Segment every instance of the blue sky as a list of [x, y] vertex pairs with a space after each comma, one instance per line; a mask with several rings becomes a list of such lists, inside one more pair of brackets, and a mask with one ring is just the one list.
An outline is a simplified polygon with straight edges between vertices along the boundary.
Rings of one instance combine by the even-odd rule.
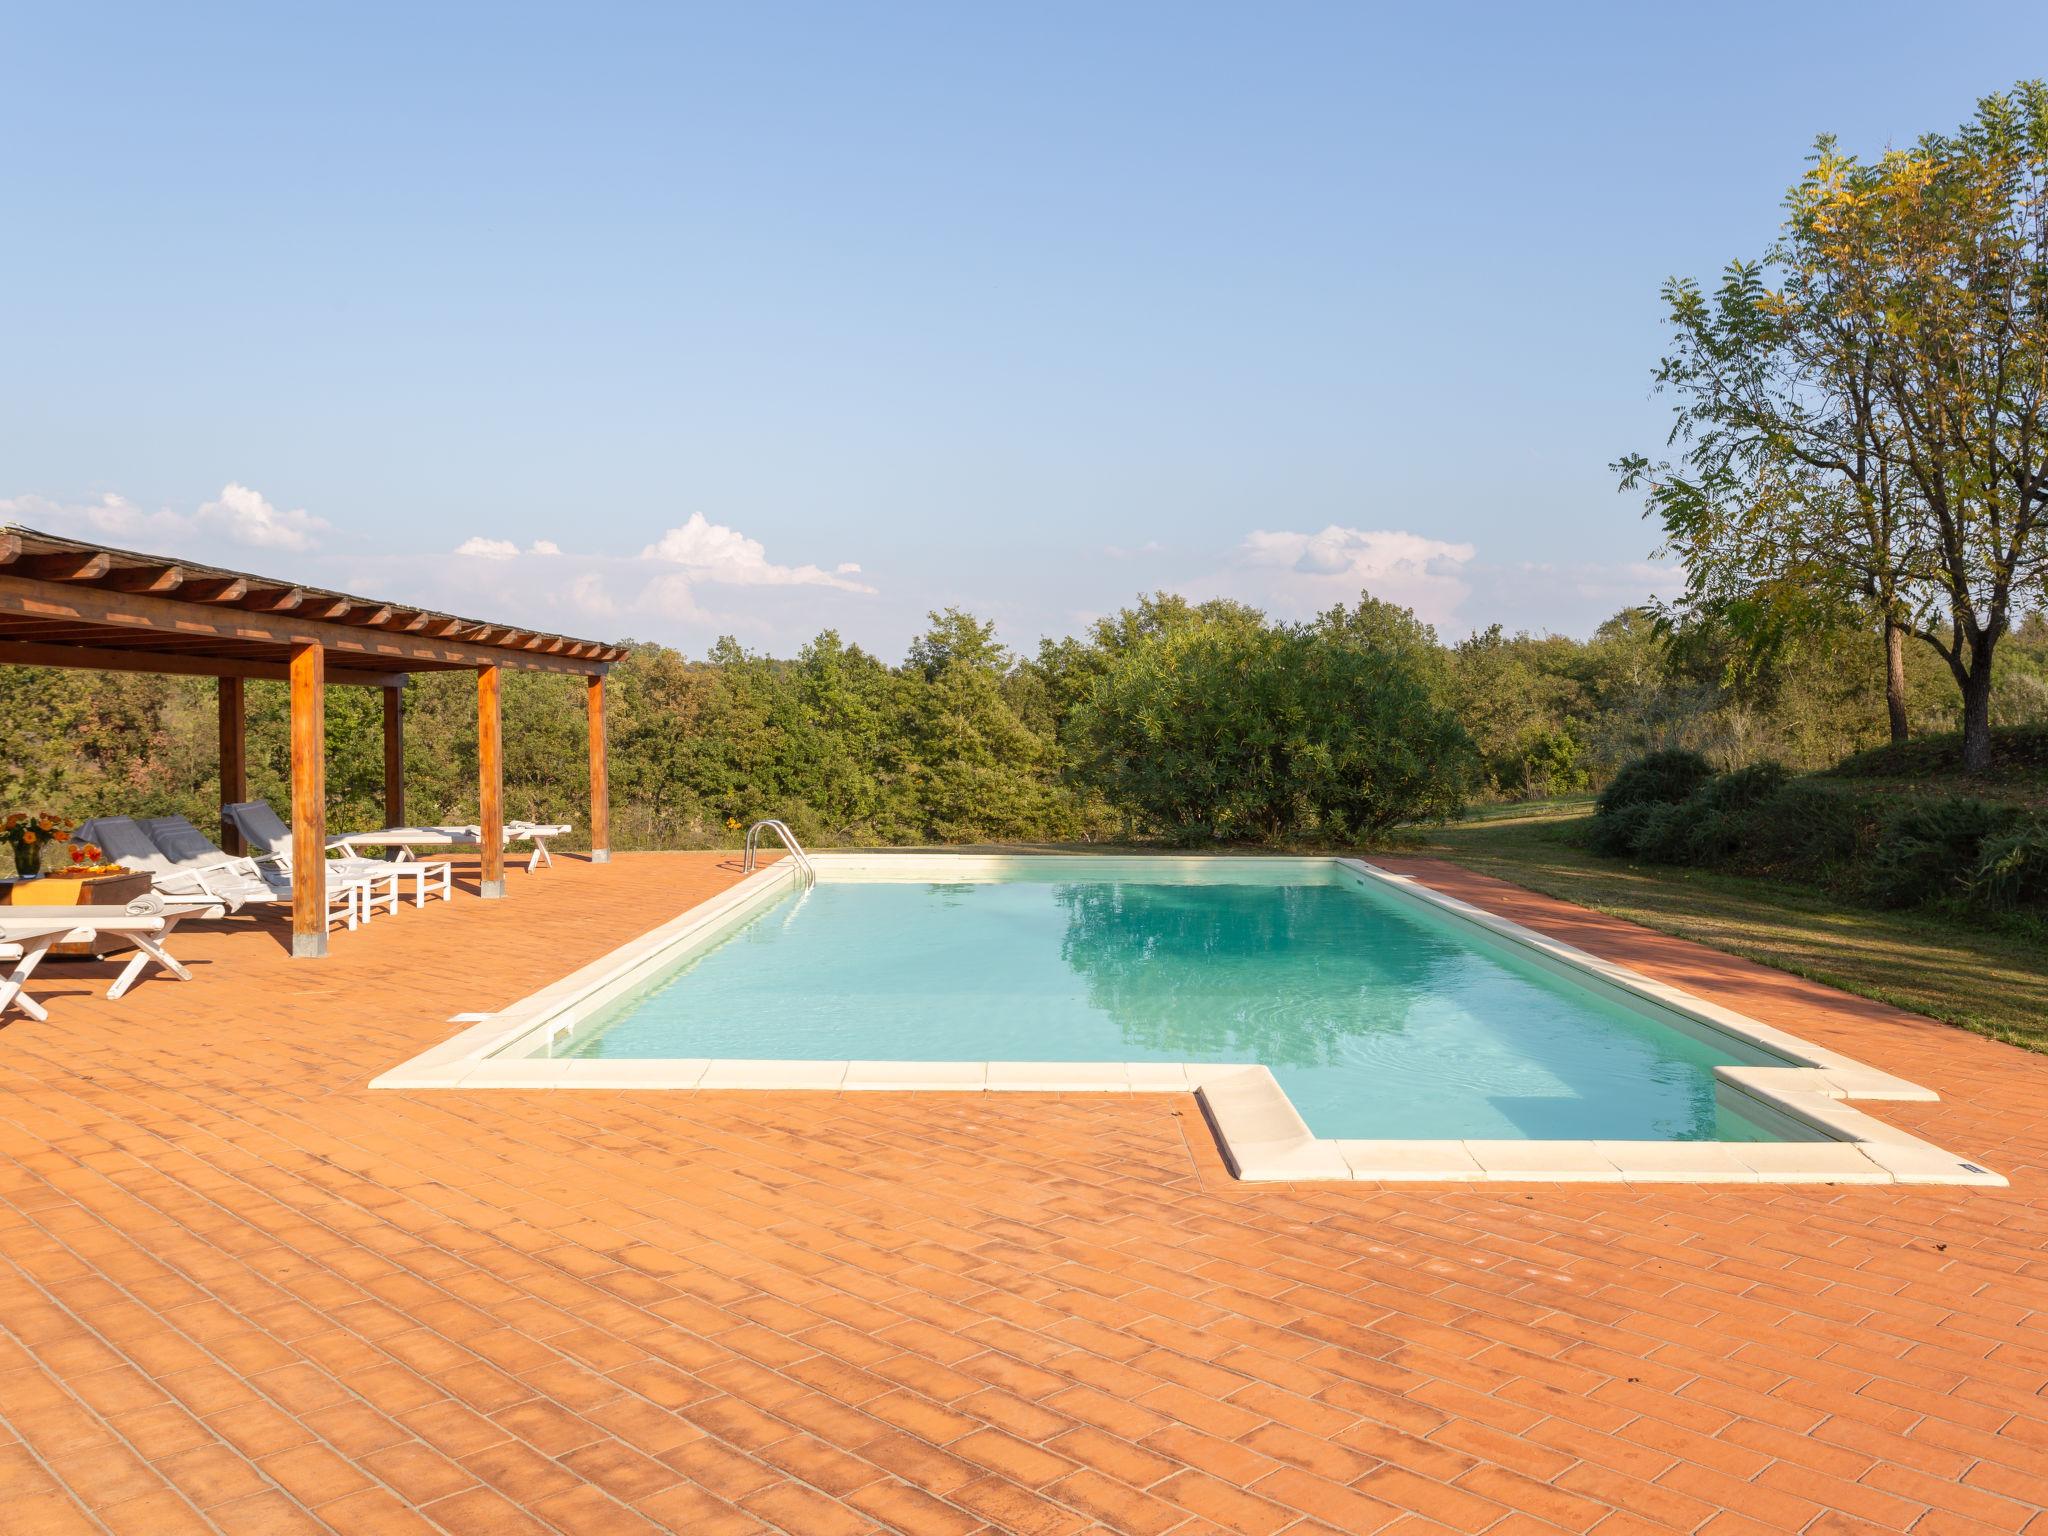
[[1666, 408], [1647, 393], [1660, 342], [1658, 283], [1761, 250], [1816, 131], [1870, 152], [1966, 117], [1976, 96], [2048, 67], [2048, 7], [1841, 4], [1760, 7], [1229, 5], [382, 7], [12, 7], [0, 65], [0, 517], [481, 615], [703, 648], [720, 631], [783, 653], [826, 624], [894, 658], [932, 606], [968, 605], [1025, 647], [1156, 587], [1241, 597], [1294, 616], [1371, 589], [1414, 605], [1452, 636], [1487, 623], [1576, 633], [1674, 579], [1606, 464], [1662, 440]]

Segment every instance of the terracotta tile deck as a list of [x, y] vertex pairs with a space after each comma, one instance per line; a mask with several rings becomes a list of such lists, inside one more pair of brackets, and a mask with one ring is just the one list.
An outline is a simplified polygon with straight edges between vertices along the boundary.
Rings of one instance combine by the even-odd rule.
[[1458, 893], [1938, 1089], [1941, 1104], [1864, 1106], [2008, 1174], [2010, 1188], [1236, 1186], [1189, 1100], [1158, 1096], [368, 1093], [369, 1077], [456, 1030], [448, 1015], [502, 1005], [736, 877], [716, 856], [647, 855], [514, 877], [512, 900], [410, 909], [336, 945], [325, 965], [285, 960], [276, 931], [180, 935], [196, 982], [146, 981], [120, 1005], [102, 1001], [108, 967], [45, 971], [48, 1024], [10, 1015], [0, 1048], [0, 1530], [50, 1532], [916, 1532], [1689, 1531], [2048, 1532], [2048, 1061], [1445, 868], [1403, 865]]

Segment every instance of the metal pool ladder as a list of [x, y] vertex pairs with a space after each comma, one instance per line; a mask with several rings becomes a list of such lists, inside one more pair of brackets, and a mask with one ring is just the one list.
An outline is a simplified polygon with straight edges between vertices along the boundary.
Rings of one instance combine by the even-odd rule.
[[800, 844], [785, 822], [779, 819], [764, 819], [754, 823], [747, 829], [743, 859], [743, 873], [753, 871], [756, 866], [760, 836], [765, 831], [774, 832], [784, 844], [806, 883], [813, 886], [816, 882], [815, 869]]

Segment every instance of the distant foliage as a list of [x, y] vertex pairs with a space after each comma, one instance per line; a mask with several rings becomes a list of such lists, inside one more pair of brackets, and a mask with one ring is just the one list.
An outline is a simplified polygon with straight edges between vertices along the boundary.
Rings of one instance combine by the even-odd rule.
[[[2017, 806], [1934, 792], [1859, 787], [1836, 776], [1793, 777], [1775, 763], [1704, 778], [1684, 799], [1633, 797], [1594, 816], [1586, 834], [1587, 847], [1606, 856], [1772, 877], [1824, 889], [1854, 903], [1895, 908], [1944, 903], [2015, 909], [2048, 907], [2048, 824]], [[1662, 773], [1636, 775], [1631, 764], [1614, 783], [1676, 782]]]
[[1272, 625], [1239, 613], [1181, 616], [1136, 634], [1093, 679], [1069, 722], [1077, 772], [1144, 829], [1181, 841], [1371, 838], [1399, 822], [1448, 817], [1460, 808], [1477, 766], [1470, 740], [1452, 713], [1437, 704], [1414, 656], [1336, 615], [1310, 626]]
[[1744, 845], [1756, 807], [1778, 793], [1789, 780], [1788, 770], [1774, 762], [1762, 762], [1706, 781], [1682, 803], [1687, 816], [1682, 862], [1709, 865], [1719, 863], [1734, 855]]
[[[1010, 652], [986, 620], [948, 609], [892, 664], [826, 630], [785, 658], [723, 640], [698, 659], [655, 644], [634, 645], [609, 678], [612, 839], [618, 848], [734, 846], [748, 821], [780, 814], [807, 840], [826, 845], [1141, 840], [1340, 844], [1377, 838], [1397, 823], [1450, 816], [1464, 799], [1564, 795], [1610, 782], [1630, 760], [1677, 750], [1681, 776], [1772, 759], [1814, 769], [1874, 743], [1884, 718], [1864, 635], [1806, 637], [1762, 667], [1732, 668], [1714, 631], [1667, 631], [1631, 610], [1583, 641], [1486, 630], [1450, 647], [1406, 609], [1366, 597], [1301, 624], [1278, 623], [1241, 604], [1156, 594], [1023, 657]], [[210, 828], [218, 812], [214, 684], [206, 679], [0, 667], [0, 810], [30, 806], [75, 818], [117, 811], [184, 814]], [[587, 798], [583, 687], [577, 678], [518, 672], [505, 678], [506, 810], [513, 816], [584, 821]], [[475, 687], [468, 673], [416, 674], [406, 690], [408, 816], [441, 822], [475, 819]], [[1805, 857], [1784, 850], [1875, 835], [1870, 816], [1847, 834], [1815, 805], [1783, 810], [1803, 780], [1740, 815], [1724, 799], [1768, 773], [1719, 777], [1684, 857], [1777, 866]], [[372, 689], [328, 688], [328, 818], [336, 829], [382, 823], [381, 704]], [[1999, 759], [2021, 783], [2048, 787], [2048, 628], [2032, 623], [2001, 646]], [[248, 685], [249, 789], [283, 809], [289, 794], [285, 685], [259, 681]], [[1930, 735], [1844, 767], [1879, 779], [1943, 771], [1957, 751]], [[1911, 673], [1917, 720], [1929, 730], [1953, 729], [1947, 681]], [[1604, 815], [1598, 836], [1632, 857], [1636, 826]], [[1782, 818], [1768, 839], [1746, 832]]]
[[1966, 895], [1980, 866], [1986, 841], [2009, 831], [2017, 819], [2015, 810], [1970, 798], [1959, 797], [1903, 803], [1883, 819], [1877, 841], [1861, 877], [1865, 896], [1877, 906], [1912, 907], [1929, 901]]
[[1986, 838], [1980, 846], [1977, 867], [1969, 876], [1970, 897], [1994, 908], [2037, 907], [2048, 909], [2048, 822], [2036, 818], [1999, 834]]
[[1630, 806], [1659, 804], [1664, 805], [1680, 803], [1714, 775], [1713, 766], [1700, 753], [1678, 747], [1647, 754], [1624, 765], [1601, 793], [1595, 807], [1602, 816]]

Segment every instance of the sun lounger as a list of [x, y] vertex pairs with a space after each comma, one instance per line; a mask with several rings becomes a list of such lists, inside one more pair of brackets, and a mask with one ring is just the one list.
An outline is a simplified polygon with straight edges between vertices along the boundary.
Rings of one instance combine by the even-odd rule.
[[59, 943], [90, 943], [133, 948], [136, 952], [108, 990], [109, 1001], [121, 998], [148, 965], [155, 964], [181, 980], [191, 980], [190, 972], [163, 948], [171, 930], [187, 916], [219, 917], [223, 908], [208, 902], [169, 902], [151, 895], [124, 906], [0, 907], [0, 961], [14, 960], [13, 970], [0, 981], [0, 1011], [13, 1004], [38, 1021], [47, 1018], [47, 1010], [25, 991], [28, 980], [51, 947]]
[[[481, 827], [474, 825], [434, 825], [428, 826], [389, 827], [329, 838], [327, 848], [353, 855], [359, 847], [384, 847], [397, 849], [400, 862], [414, 860], [416, 847], [481, 846]], [[546, 841], [572, 831], [569, 824], [516, 821], [507, 823], [504, 830], [505, 845], [529, 841], [533, 847], [527, 863], [528, 872], [553, 865]]]
[[[372, 885], [388, 882], [394, 912], [400, 880], [411, 880], [414, 906], [423, 907], [430, 894], [438, 894], [444, 901], [452, 898], [452, 866], [445, 861], [414, 861], [390, 862], [358, 856], [349, 851], [340, 858], [325, 861], [331, 876], [364, 880]], [[223, 814], [254, 848], [289, 872], [293, 854], [292, 831], [266, 802], [258, 801], [224, 805]]]
[[[81, 824], [73, 836], [98, 845], [109, 860], [151, 874], [153, 892], [168, 899], [206, 898], [234, 913], [248, 906], [291, 902], [291, 883], [287, 873], [249, 858], [228, 856], [181, 816], [151, 819], [147, 824], [128, 817], [100, 817]], [[375, 892], [371, 881], [330, 874], [325, 891], [328, 926], [338, 921], [351, 931], [367, 919]], [[396, 909], [396, 884], [389, 885], [390, 905]]]
[[[398, 881], [390, 877], [388, 868], [367, 860], [322, 861], [329, 927], [338, 919], [350, 930], [368, 921], [379, 907], [395, 914], [399, 901]], [[183, 815], [146, 819], [142, 824], [151, 839], [175, 860], [231, 859]], [[293, 899], [294, 882], [290, 858], [261, 848], [241, 861], [272, 891], [271, 900], [285, 904]]]

